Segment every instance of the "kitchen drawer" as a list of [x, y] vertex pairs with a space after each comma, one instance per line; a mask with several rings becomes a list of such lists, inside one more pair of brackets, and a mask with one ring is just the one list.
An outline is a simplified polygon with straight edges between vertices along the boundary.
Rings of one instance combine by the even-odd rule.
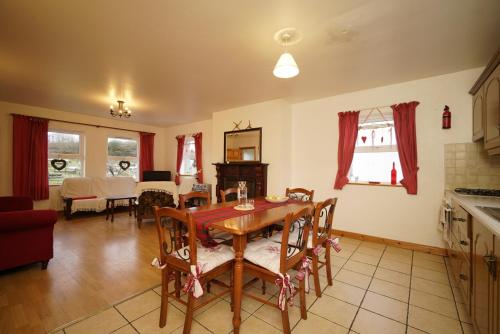
[[[450, 267], [452, 276], [462, 293], [464, 300], [468, 301], [470, 297], [471, 281], [471, 267], [470, 263], [469, 254], [464, 253], [460, 244], [457, 239], [453, 237], [452, 240], [452, 245], [450, 249], [448, 249]], [[467, 307], [469, 302], [466, 302]]]

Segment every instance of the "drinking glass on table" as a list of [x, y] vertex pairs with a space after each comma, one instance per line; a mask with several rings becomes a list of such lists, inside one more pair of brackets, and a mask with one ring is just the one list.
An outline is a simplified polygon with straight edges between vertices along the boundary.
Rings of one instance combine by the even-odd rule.
[[253, 208], [253, 209], [255, 208], [254, 203], [254, 199], [248, 199], [247, 202], [247, 206]]

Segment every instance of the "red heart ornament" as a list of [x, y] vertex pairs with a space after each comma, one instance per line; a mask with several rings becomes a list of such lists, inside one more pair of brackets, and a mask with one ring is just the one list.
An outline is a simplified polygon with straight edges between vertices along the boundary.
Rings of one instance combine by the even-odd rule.
[[361, 138], [364, 144], [366, 142], [367, 138], [366, 136], [362, 136]]

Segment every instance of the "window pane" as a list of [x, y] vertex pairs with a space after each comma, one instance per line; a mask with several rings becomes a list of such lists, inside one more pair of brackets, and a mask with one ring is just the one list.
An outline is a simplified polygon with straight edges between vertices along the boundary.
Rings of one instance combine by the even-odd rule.
[[80, 148], [80, 135], [76, 134], [65, 133], [55, 132], [48, 132], [48, 154], [79, 154]]
[[349, 176], [350, 181], [357, 182], [363, 182], [374, 181], [390, 183], [391, 179], [391, 172], [393, 163], [394, 161], [397, 174], [397, 184], [402, 178], [402, 173], [399, 160], [399, 156], [397, 152], [383, 152], [379, 153], [354, 153], [354, 155]]
[[108, 156], [120, 156], [133, 157], [137, 157], [137, 141], [130, 139], [112, 138], [108, 138]]
[[388, 122], [364, 124], [364, 128], [360, 128], [358, 131], [358, 135], [356, 143], [356, 147], [386, 146], [396, 145], [396, 141], [395, 132], [393, 125], [393, 121]]
[[[107, 166], [107, 176], [128, 176], [133, 177], [137, 180], [138, 172], [138, 165], [137, 160], [133, 159], [134, 160], [122, 160], [108, 159]], [[130, 162], [130, 166], [125, 170], [122, 169], [120, 165], [120, 161], [126, 161]]]
[[64, 178], [79, 177], [83, 176], [82, 169], [82, 164], [80, 159], [64, 159], [66, 162], [66, 166], [63, 170], [59, 171], [54, 168], [51, 164], [51, 158], [48, 161], [49, 185], [61, 185]]
[[196, 157], [195, 152], [194, 137], [186, 137], [183, 154], [183, 160], [181, 166], [180, 174], [185, 175], [195, 175], [197, 171], [196, 164]]

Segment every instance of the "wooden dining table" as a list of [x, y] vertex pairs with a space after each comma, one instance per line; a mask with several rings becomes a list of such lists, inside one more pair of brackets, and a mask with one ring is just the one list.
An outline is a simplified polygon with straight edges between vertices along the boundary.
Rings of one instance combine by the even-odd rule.
[[[246, 247], [248, 235], [261, 230], [275, 224], [282, 222], [288, 213], [296, 212], [306, 206], [312, 206], [310, 202], [289, 201], [284, 205], [257, 212], [249, 211], [247, 214], [236, 217], [213, 222], [210, 227], [217, 230], [229, 233], [233, 235], [233, 246], [235, 257], [234, 261], [233, 290], [233, 301], [234, 305], [233, 321], [234, 333], [238, 334], [241, 321], [241, 307], [243, 287], [243, 266], [244, 252]], [[237, 205], [236, 201], [233, 202], [219, 203], [201, 207], [196, 207], [188, 209], [192, 212], [208, 211], [226, 207], [233, 207]]]

